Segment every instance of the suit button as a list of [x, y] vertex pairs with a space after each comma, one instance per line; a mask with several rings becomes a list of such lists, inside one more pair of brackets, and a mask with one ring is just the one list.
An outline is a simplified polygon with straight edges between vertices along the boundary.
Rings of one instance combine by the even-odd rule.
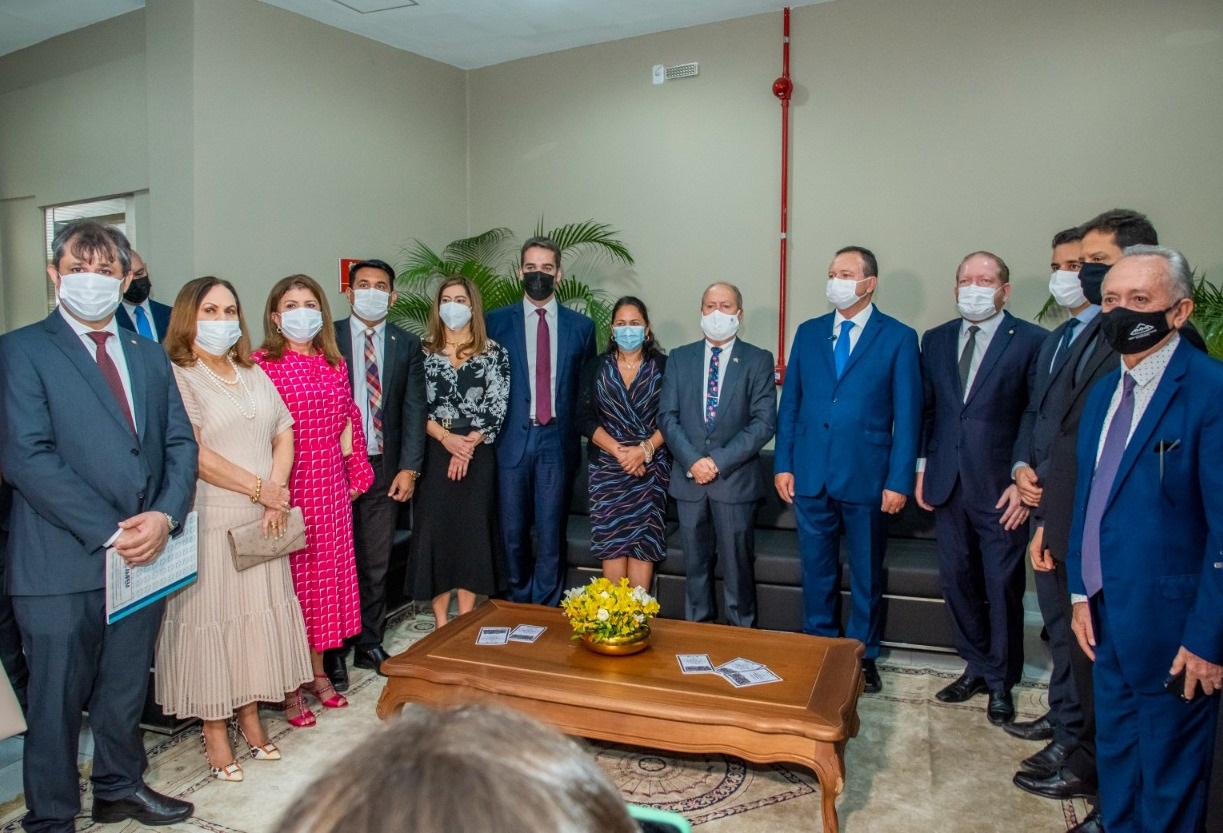
[[139, 492], [137, 496], [139, 500], [144, 500], [145, 496], [145, 492]]
[[829, 424], [827, 423], [823, 423], [823, 428], [827, 429], [829, 428]]
[[707, 438], [705, 441], [705, 443], [708, 447], [709, 444], [710, 446], [711, 440]]
[[833, 403], [835, 403], [837, 402], [837, 398], [835, 396], [832, 400]]
[[140, 453], [138, 448], [132, 448], [130, 452], [132, 456], [139, 456]]

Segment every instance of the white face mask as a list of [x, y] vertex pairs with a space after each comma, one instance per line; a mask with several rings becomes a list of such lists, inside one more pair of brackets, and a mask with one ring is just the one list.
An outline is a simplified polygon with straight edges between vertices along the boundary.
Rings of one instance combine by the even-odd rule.
[[860, 281], [840, 278], [829, 278], [826, 284], [826, 295], [828, 300], [839, 310], [847, 309], [859, 301], [860, 297], [857, 293], [857, 286]]
[[280, 330], [285, 337], [291, 341], [299, 343], [309, 342], [319, 333], [322, 327], [323, 320], [321, 311], [304, 307], [300, 307], [281, 313], [281, 319]]
[[701, 321], [701, 329], [708, 339], [712, 341], [726, 341], [736, 334], [740, 322], [737, 315], [731, 315], [719, 310], [715, 310], [702, 316]]
[[995, 297], [998, 290], [974, 285], [966, 285], [958, 288], [957, 295], [957, 306], [960, 313], [965, 319], [974, 322], [986, 320], [996, 314]]
[[226, 355], [242, 335], [239, 320], [234, 320], [198, 320], [196, 336], [194, 342], [196, 347], [212, 355]]
[[1077, 272], [1059, 270], [1052, 273], [1049, 284], [1049, 291], [1059, 305], [1069, 308], [1074, 308], [1085, 304], [1087, 300], [1083, 293]]
[[357, 316], [365, 321], [376, 323], [386, 317], [389, 306], [390, 294], [379, 289], [365, 288], [353, 290], [352, 310]]
[[471, 307], [457, 302], [445, 302], [439, 306], [439, 316], [448, 329], [457, 331], [467, 324], [471, 320], [473, 313]]
[[59, 300], [70, 312], [83, 321], [98, 322], [108, 318], [120, 304], [122, 280], [113, 277], [96, 273], [84, 273], [69, 272], [60, 275]]

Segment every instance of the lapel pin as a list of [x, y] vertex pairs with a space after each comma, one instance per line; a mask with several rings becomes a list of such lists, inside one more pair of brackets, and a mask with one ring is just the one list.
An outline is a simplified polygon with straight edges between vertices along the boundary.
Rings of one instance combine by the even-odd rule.
[[733, 357], [732, 359], [732, 363], [739, 363], [739, 358], [737, 357]]

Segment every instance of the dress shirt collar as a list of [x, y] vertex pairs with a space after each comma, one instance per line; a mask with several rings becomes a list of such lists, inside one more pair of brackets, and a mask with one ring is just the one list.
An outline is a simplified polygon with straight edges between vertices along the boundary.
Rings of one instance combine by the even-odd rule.
[[99, 329], [90, 328], [79, 321], [66, 311], [61, 304], [58, 308], [59, 313], [77, 335], [83, 339], [87, 338], [89, 333], [103, 331], [108, 332], [118, 339], [119, 336], [118, 327], [113, 314], [107, 322], [106, 325]]
[[376, 342], [384, 336], [387, 320], [388, 319], [384, 318], [379, 322], [371, 326], [367, 324], [355, 315], [350, 317], [350, 328], [364, 340], [367, 330], [373, 329]]
[[989, 318], [982, 321], [974, 322], [961, 318], [960, 335], [962, 341], [967, 338], [968, 329], [972, 326], [977, 326], [980, 330], [980, 334], [987, 339], [991, 339], [998, 329], [1005, 318], [1005, 313], [1001, 310]]
[[1144, 388], [1148, 385], [1158, 382], [1162, 377], [1180, 341], [1180, 336], [1177, 331], [1165, 344], [1153, 353], [1145, 358], [1132, 368], [1127, 368], [1122, 360], [1122, 373], [1129, 373], [1134, 379], [1137, 387]]
[[[1083, 327], [1089, 324], [1101, 313], [1101, 306], [1090, 303], [1087, 307], [1072, 317], [1077, 318]], [[1082, 327], [1079, 328], [1081, 332]]]
[[554, 294], [545, 305], [538, 306], [531, 301], [528, 297], [524, 296], [522, 303], [524, 311], [524, 317], [529, 320], [537, 319], [536, 310], [543, 308], [546, 312], [545, 319], [552, 321], [556, 321], [558, 314], [558, 303]]
[[860, 332], [865, 326], [872, 314], [875, 307], [873, 301], [852, 317], [847, 319], [840, 310], [835, 310], [833, 321], [833, 335], [839, 335], [842, 323], [847, 320], [852, 321], [856, 329]]

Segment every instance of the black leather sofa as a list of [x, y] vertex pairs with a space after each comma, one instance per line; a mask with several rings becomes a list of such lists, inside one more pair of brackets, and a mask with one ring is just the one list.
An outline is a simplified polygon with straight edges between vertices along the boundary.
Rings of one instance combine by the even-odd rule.
[[[904, 510], [889, 520], [889, 542], [884, 564], [884, 620], [883, 641], [885, 645], [943, 651], [952, 651], [950, 627], [939, 586], [932, 514], [919, 509], [910, 499]], [[800, 632], [802, 623], [802, 586], [794, 510], [769, 489], [767, 497], [758, 504], [755, 531], [759, 627], [767, 629]], [[583, 462], [577, 474], [568, 523], [568, 563], [567, 588], [583, 584], [602, 572], [599, 562], [591, 557], [586, 467]], [[684, 578], [684, 554], [672, 506], [668, 524], [668, 558], [656, 570], [655, 594], [660, 601], [662, 618], [683, 618]], [[842, 619], [848, 615], [849, 572], [842, 554]], [[761, 455], [760, 466], [767, 483], [772, 484], [773, 455], [769, 450]]]

